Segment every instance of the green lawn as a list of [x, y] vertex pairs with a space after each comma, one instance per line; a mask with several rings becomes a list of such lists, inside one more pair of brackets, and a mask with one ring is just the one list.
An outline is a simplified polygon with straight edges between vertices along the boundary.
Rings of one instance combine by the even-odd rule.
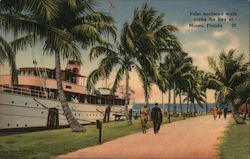
[[[21, 134], [12, 135], [6, 136], [0, 136], [0, 159], [44, 159], [74, 151], [78, 149], [90, 146], [97, 145], [98, 143], [98, 131], [95, 125], [87, 125], [87, 133], [73, 133], [69, 128], [56, 130], [48, 130], [44, 131]], [[103, 133], [104, 135], [103, 140], [104, 142], [108, 141], [113, 140], [119, 137], [135, 133], [141, 131], [140, 120], [138, 119], [133, 121], [133, 125], [127, 125], [126, 121], [114, 122], [104, 124], [103, 129]], [[174, 121], [181, 120], [181, 118], [171, 118], [172, 122]], [[152, 127], [152, 122], [150, 122], [149, 127]]]
[[250, 143], [249, 133], [250, 129], [249, 118], [247, 124], [241, 125], [236, 125], [233, 120], [231, 121], [226, 132], [221, 145], [220, 146], [219, 150], [220, 152], [219, 157], [222, 159], [249, 159], [250, 157], [250, 146], [249, 141]]

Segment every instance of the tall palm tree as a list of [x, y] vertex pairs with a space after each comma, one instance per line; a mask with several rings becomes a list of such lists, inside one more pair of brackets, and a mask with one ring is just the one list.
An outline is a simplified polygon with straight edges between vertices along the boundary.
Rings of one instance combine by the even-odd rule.
[[[116, 91], [117, 87], [122, 80], [124, 75], [125, 75], [125, 83], [126, 91], [125, 104], [126, 116], [128, 120], [128, 115], [129, 93], [128, 91], [129, 87], [129, 72], [133, 69], [137, 72], [143, 84], [143, 88], [146, 93], [144, 94], [149, 94], [151, 84], [152, 84], [145, 71], [146, 71], [135, 57], [131, 55], [131, 50], [130, 52], [127, 40], [128, 41], [130, 40], [128, 35], [129, 33], [129, 25], [128, 23], [124, 23], [124, 24], [120, 39], [120, 44], [117, 44], [117, 48], [113, 48], [111, 45], [101, 46], [97, 46], [92, 48], [90, 54], [90, 59], [92, 60], [98, 57], [103, 54], [106, 56], [101, 60], [101, 61], [98, 68], [91, 72], [91, 73], [88, 78], [87, 84], [87, 88], [90, 92], [98, 80], [102, 79], [104, 77], [109, 77], [114, 68], [118, 68], [115, 78], [114, 83], [112, 87], [111, 92], [113, 95]], [[150, 65], [152, 62], [154, 65], [154, 61], [150, 61]], [[149, 66], [152, 67], [156, 67], [153, 65]], [[144, 99], [147, 99], [146, 95]]]
[[[193, 99], [195, 100], [199, 107], [200, 106], [201, 108], [205, 108], [203, 106], [203, 103], [206, 103], [205, 100], [206, 95], [205, 94], [202, 89], [202, 81], [200, 80], [201, 78], [200, 74], [200, 70], [197, 69], [197, 66], [196, 68], [192, 70], [192, 71], [194, 78], [194, 79], [191, 84], [192, 84], [192, 88], [190, 94], [191, 92], [190, 96], [191, 94], [191, 100], [193, 101]], [[193, 103], [195, 102], [190, 102], [193, 104], [196, 114], [197, 113], [197, 109], [195, 104]]]
[[208, 82], [208, 74], [207, 73], [203, 71], [199, 71], [200, 75], [200, 82], [202, 86], [201, 89], [205, 96], [205, 110], [207, 114], [208, 112], [207, 97]]
[[214, 58], [210, 57], [209, 56], [208, 61], [210, 66], [213, 70], [214, 71], [209, 73], [209, 87], [216, 90], [218, 98], [218, 102], [221, 103], [225, 103], [228, 105], [232, 107], [233, 112], [233, 116], [236, 122], [236, 123], [241, 124], [246, 122], [240, 117], [239, 112], [239, 107], [244, 103], [249, 103], [249, 96], [250, 82], [249, 77], [250, 79], [250, 73], [247, 68], [249, 64], [243, 62], [244, 57], [243, 54], [239, 55], [240, 56], [235, 56], [235, 50], [231, 50], [227, 53], [224, 51], [220, 52], [218, 63]]
[[154, 83], [158, 86], [159, 89], [162, 93], [162, 111], [164, 115], [165, 113], [164, 99], [164, 95], [167, 91], [169, 86], [169, 79], [168, 74], [166, 70], [164, 70], [164, 66], [163, 63], [159, 63], [161, 64], [158, 66], [159, 75], [160, 75], [159, 77], [161, 78], [155, 79]]
[[[176, 26], [164, 24], [163, 18], [165, 17], [163, 13], [157, 16], [156, 15], [157, 11], [150, 7], [146, 3], [142, 5], [141, 9], [136, 8], [134, 12], [134, 18], [131, 24], [131, 43], [130, 45], [133, 49], [132, 53], [139, 62], [144, 69], [151, 82], [156, 81], [161, 78], [157, 69], [157, 61], [159, 62], [164, 54], [181, 50], [179, 42], [177, 37], [172, 33], [177, 30]], [[148, 103], [149, 96], [149, 92], [144, 90], [145, 94], [146, 103]], [[155, 67], [150, 67], [153, 65]]]
[[188, 57], [188, 53], [180, 52], [180, 56], [176, 61], [176, 68], [174, 76], [176, 88], [177, 96], [179, 93], [179, 97], [181, 113], [183, 113], [182, 104], [182, 99], [181, 94], [184, 92], [185, 88], [184, 86], [190, 83], [189, 82], [188, 80], [190, 75], [191, 76], [190, 72], [193, 68], [192, 63], [192, 58], [190, 57]]
[[33, 32], [39, 35], [40, 39], [44, 41], [43, 51], [47, 54], [55, 56], [56, 77], [57, 83], [57, 87], [61, 104], [63, 108], [66, 117], [72, 130], [78, 132], [86, 131], [85, 130], [74, 117], [69, 107], [63, 90], [61, 78], [61, 68], [60, 61], [61, 57], [66, 58], [75, 59], [81, 62], [81, 55], [78, 47], [78, 43], [83, 48], [96, 43], [105, 43], [102, 36], [108, 33], [112, 33], [115, 37], [115, 28], [113, 24], [113, 20], [111, 17], [99, 12], [95, 12], [94, 9], [95, 2], [92, 0], [79, 1], [81, 0], [35, 0], [31, 1], [27, 0], [2, 0], [0, 3], [0, 18], [2, 27], [6, 30], [11, 30], [15, 33]]

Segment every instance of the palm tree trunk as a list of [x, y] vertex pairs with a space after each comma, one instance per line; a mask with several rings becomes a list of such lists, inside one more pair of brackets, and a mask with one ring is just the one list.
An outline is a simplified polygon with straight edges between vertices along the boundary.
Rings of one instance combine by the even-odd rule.
[[206, 111], [205, 109], [207, 115], [208, 112], [208, 108], [207, 101], [207, 93], [206, 95], [207, 92], [205, 90], [205, 107]]
[[164, 99], [164, 92], [162, 90], [162, 110], [163, 116], [165, 112]]
[[18, 72], [16, 66], [16, 61], [15, 63], [16, 59], [16, 55], [14, 52], [12, 56], [14, 57], [8, 57], [12, 59], [10, 61], [11, 75], [11, 85], [14, 86], [18, 86]]
[[195, 116], [196, 116], [197, 112], [197, 109], [193, 101], [192, 105], [193, 104]]
[[206, 99], [205, 100], [205, 107], [206, 111], [205, 109], [207, 115], [208, 111], [208, 105]]
[[61, 73], [60, 56], [58, 49], [55, 53], [55, 60], [56, 76], [57, 86], [59, 97], [64, 113], [65, 116], [73, 132], [83, 132], [87, 130], [77, 121], [73, 115], [73, 114], [70, 109], [67, 101], [65, 95], [63, 88], [61, 77]]
[[183, 114], [182, 101], [181, 94], [179, 94], [180, 107], [181, 114]]
[[174, 95], [173, 94], [174, 106], [174, 115], [175, 117], [177, 112], [176, 109], [176, 91], [174, 87], [173, 91]]
[[125, 78], [126, 82], [126, 86], [125, 84], [126, 89], [126, 93], [125, 91], [126, 94], [125, 101], [125, 110], [126, 120], [129, 121], [128, 112], [129, 97], [129, 71], [127, 68], [125, 71], [126, 80]]
[[239, 109], [240, 108], [236, 106], [232, 106], [232, 111], [233, 117], [234, 119], [237, 124], [245, 124], [246, 123], [245, 120], [243, 120], [240, 116]]
[[187, 113], [189, 116], [189, 100], [187, 100]]
[[149, 103], [149, 100], [147, 95], [145, 93], [145, 102], [148, 106]]
[[215, 100], [215, 107], [217, 107], [217, 92], [215, 90], [215, 98], [214, 96]]
[[171, 95], [171, 89], [169, 89], [169, 93], [168, 102], [168, 114], [169, 124], [171, 122], [170, 117], [170, 109]]

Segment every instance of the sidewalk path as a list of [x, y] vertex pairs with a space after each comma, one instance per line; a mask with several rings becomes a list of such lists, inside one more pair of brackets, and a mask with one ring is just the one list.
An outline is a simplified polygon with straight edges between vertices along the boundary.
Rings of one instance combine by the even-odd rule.
[[229, 119], [225, 120], [223, 118], [215, 120], [212, 118], [212, 115], [202, 116], [191, 118], [185, 120], [163, 125], [160, 130], [160, 134], [154, 134], [152, 128], [147, 131], [147, 134], [138, 133], [131, 135], [119, 138], [115, 140], [96, 146], [86, 148], [64, 155], [56, 157], [62, 159], [75, 158], [112, 158], [116, 159], [121, 158], [149, 158], [147, 159], [156, 158], [173, 159], [180, 158], [191, 159], [189, 158], [204, 159], [212, 159], [217, 158], [217, 154], [216, 147], [219, 143], [219, 138], [223, 136], [223, 132], [225, 129]]

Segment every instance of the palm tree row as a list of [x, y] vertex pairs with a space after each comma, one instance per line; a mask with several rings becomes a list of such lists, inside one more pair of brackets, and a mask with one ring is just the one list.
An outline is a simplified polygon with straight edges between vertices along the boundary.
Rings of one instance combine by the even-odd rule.
[[126, 88], [126, 115], [127, 113], [128, 100], [129, 76], [129, 72], [135, 70], [139, 77], [143, 85], [145, 102], [149, 104], [150, 93], [153, 82], [156, 79], [162, 79], [157, 68], [157, 63], [161, 58], [164, 53], [168, 51], [175, 51], [181, 49], [178, 41], [176, 37], [173, 32], [177, 30], [176, 26], [163, 24], [164, 14], [156, 15], [157, 12], [146, 4], [144, 4], [140, 9], [138, 8], [135, 9], [133, 19], [131, 23], [126, 22], [124, 23], [120, 38], [116, 45], [117, 46], [107, 45], [103, 45], [92, 48], [90, 55], [90, 59], [98, 58], [101, 54], [106, 56], [101, 61], [98, 68], [91, 73], [88, 79], [88, 85], [87, 87], [89, 91], [93, 88], [97, 81], [104, 77], [108, 77], [114, 68], [117, 68], [117, 74], [115, 78], [113, 87], [111, 92], [114, 93], [118, 85], [123, 78], [124, 73], [125, 74]]
[[192, 65], [192, 58], [188, 57], [188, 53], [183, 52], [177, 39], [173, 32], [177, 30], [176, 26], [163, 24], [163, 14], [156, 16], [157, 11], [145, 4], [140, 8], [135, 9], [133, 18], [131, 23], [125, 22], [122, 29], [120, 39], [115, 45], [107, 44], [94, 47], [91, 49], [90, 60], [92, 60], [104, 55], [104, 57], [99, 64], [99, 67], [92, 72], [88, 78], [87, 87], [90, 92], [98, 81], [98, 80], [109, 77], [112, 71], [117, 71], [111, 93], [115, 93], [117, 86], [121, 82], [125, 74], [126, 92], [126, 110], [127, 112], [128, 99], [129, 77], [129, 72], [133, 70], [137, 73], [143, 84], [145, 103], [149, 103], [151, 88], [153, 84], [156, 84], [163, 94], [169, 91], [169, 98], [168, 111], [170, 114], [170, 106], [171, 92], [173, 89], [174, 113], [176, 116], [176, 99], [178, 94], [180, 101], [181, 113], [183, 113], [182, 102], [182, 95], [186, 95], [188, 100], [193, 104], [196, 110], [195, 103], [196, 102], [201, 106], [205, 103], [204, 84], [199, 71]]

